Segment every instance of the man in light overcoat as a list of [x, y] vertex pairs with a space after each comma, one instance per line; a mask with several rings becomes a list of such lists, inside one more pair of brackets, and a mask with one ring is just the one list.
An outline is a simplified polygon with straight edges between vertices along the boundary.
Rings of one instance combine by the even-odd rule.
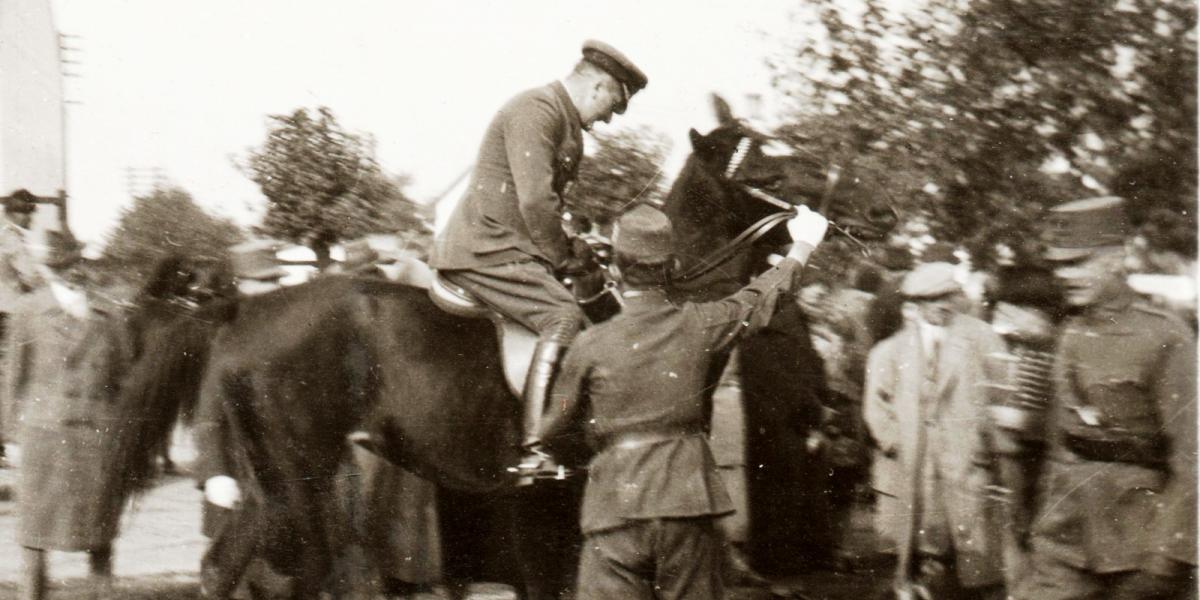
[[995, 482], [994, 457], [986, 411], [990, 389], [985, 384], [1000, 376], [989, 357], [1003, 351], [1003, 342], [986, 323], [955, 311], [955, 296], [962, 293], [949, 263], [926, 263], [905, 276], [900, 292], [916, 306], [919, 318], [873, 348], [868, 363], [863, 413], [868, 427], [886, 455], [894, 458], [899, 469], [891, 490], [896, 498], [893, 524], [898, 546], [897, 593], [917, 598], [921, 592], [936, 598], [1003, 598], [1001, 525], [999, 501], [986, 492]]

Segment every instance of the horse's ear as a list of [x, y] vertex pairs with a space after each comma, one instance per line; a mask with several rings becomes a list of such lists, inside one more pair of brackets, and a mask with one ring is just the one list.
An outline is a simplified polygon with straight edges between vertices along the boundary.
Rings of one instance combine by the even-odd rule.
[[707, 148], [705, 135], [699, 133], [696, 129], [692, 128], [689, 131], [689, 136], [693, 150], [694, 151], [700, 151]]
[[737, 122], [728, 103], [719, 95], [714, 93], [711, 97], [715, 114], [719, 124], [723, 126], [732, 123]]

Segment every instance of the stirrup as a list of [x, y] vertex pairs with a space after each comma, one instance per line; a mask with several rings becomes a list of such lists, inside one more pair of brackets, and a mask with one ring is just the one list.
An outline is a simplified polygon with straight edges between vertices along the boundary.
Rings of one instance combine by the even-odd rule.
[[564, 480], [574, 475], [574, 471], [558, 463], [548, 454], [538, 449], [529, 449], [518, 464], [505, 470], [516, 475], [518, 487], [531, 485], [540, 479]]

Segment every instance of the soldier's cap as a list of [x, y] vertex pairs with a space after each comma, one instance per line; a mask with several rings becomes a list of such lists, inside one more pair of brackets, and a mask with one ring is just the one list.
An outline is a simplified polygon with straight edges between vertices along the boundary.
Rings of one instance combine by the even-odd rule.
[[582, 54], [584, 60], [598, 67], [610, 75], [622, 85], [624, 96], [618, 105], [613, 109], [616, 114], [624, 114], [629, 99], [648, 84], [648, 77], [627, 57], [609, 44], [596, 40], [588, 40], [583, 43]]
[[22, 188], [13, 192], [8, 196], [4, 198], [4, 209], [6, 213], [13, 214], [27, 214], [35, 211], [37, 199], [32, 193], [27, 190]]
[[1125, 202], [1121, 197], [1105, 196], [1073, 201], [1055, 206], [1049, 210], [1042, 236], [1046, 249], [1045, 258], [1051, 261], [1063, 261], [1076, 260], [1088, 256], [1097, 249], [1123, 245], [1131, 230], [1125, 210]]
[[57, 270], [65, 269], [79, 262], [82, 258], [83, 245], [68, 231], [64, 232], [60, 231], [50, 230], [45, 233], [48, 250], [44, 263], [47, 267]]
[[615, 223], [612, 240], [614, 252], [618, 255], [637, 263], [654, 264], [665, 262], [673, 257], [673, 229], [669, 219], [664, 213], [646, 204], [641, 204], [623, 214]]
[[920, 264], [903, 278], [900, 290], [901, 294], [908, 298], [915, 300], [926, 300], [938, 298], [953, 293], [961, 291], [961, 287], [955, 278], [956, 266], [947, 262], [931, 262]]
[[252, 280], [269, 281], [280, 279], [287, 274], [276, 255], [277, 252], [285, 246], [283, 242], [271, 239], [256, 239], [238, 244], [230, 248], [230, 257], [235, 278], [243, 280], [248, 279]]

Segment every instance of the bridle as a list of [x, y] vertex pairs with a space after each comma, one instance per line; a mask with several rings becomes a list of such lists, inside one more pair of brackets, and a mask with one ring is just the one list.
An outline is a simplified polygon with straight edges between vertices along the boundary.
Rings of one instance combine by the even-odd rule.
[[[764, 217], [752, 224], [733, 239], [705, 256], [690, 268], [676, 274], [672, 279], [676, 282], [687, 282], [706, 275], [754, 244], [778, 225], [788, 220], [796, 214], [796, 207], [758, 188], [744, 184], [738, 183], [734, 179], [754, 145], [754, 139], [743, 134], [738, 141], [722, 174], [724, 183], [730, 184], [756, 199], [781, 209]], [[830, 205], [834, 190], [840, 180], [841, 168], [834, 164], [827, 172], [826, 183], [819, 202], [819, 212], [825, 213]]]

